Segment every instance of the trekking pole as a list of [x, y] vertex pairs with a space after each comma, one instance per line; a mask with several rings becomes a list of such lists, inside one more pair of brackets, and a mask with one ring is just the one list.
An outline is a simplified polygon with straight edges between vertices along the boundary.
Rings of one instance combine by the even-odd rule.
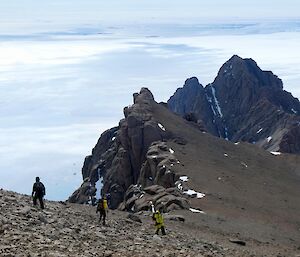
[[152, 213], [155, 213], [155, 208], [152, 201], [150, 201], [150, 204]]

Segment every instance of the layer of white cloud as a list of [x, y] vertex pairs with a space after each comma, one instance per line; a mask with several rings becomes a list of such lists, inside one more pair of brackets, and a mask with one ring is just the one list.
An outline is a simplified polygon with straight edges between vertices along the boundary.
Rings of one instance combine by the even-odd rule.
[[[0, 3], [2, 14], [0, 18], [0, 167], [0, 186], [28, 194], [35, 176], [39, 175], [46, 184], [49, 199], [65, 199], [81, 182], [81, 167], [85, 156], [90, 153], [99, 136], [104, 130], [116, 125], [122, 116], [122, 108], [132, 103], [132, 94], [144, 86], [150, 87], [157, 101], [166, 101], [184, 81], [188, 77], [197, 76], [200, 82], [206, 85], [213, 80], [220, 66], [234, 54], [255, 59], [261, 68], [271, 70], [283, 79], [285, 88], [300, 98], [300, 90], [298, 86], [300, 78], [300, 55], [298, 50], [300, 43], [300, 30], [298, 21], [290, 18], [296, 16], [297, 4], [265, 1], [257, 8], [258, 1], [252, 1], [247, 4], [233, 0], [224, 2], [215, 0], [205, 4], [199, 0], [178, 1], [150, 1], [136, 0], [103, 2], [96, 0], [78, 1], [55, 0], [38, 2], [30, 0], [23, 4], [15, 0]], [[265, 13], [264, 7], [271, 3], [273, 12]], [[253, 17], [242, 18], [246, 12]], [[277, 20], [269, 17], [282, 17]]]

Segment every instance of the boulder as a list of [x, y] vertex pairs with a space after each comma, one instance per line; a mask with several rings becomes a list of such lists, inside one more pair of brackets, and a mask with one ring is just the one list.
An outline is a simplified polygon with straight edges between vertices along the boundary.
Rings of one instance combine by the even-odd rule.
[[181, 215], [167, 214], [165, 214], [164, 217], [164, 219], [168, 220], [179, 221], [183, 222], [185, 221], [185, 217]]
[[[184, 209], [189, 209], [190, 205], [186, 197], [176, 188], [169, 188], [167, 189], [158, 185], [154, 185], [143, 189], [142, 187], [135, 186], [131, 186], [126, 193], [126, 200], [119, 206], [119, 210], [126, 210], [132, 212], [148, 211], [151, 210], [151, 204], [153, 204], [155, 209], [159, 209], [162, 208], [166, 213], [173, 210]], [[134, 194], [132, 193], [134, 190]]]
[[81, 204], [86, 203], [90, 200], [91, 196], [91, 186], [90, 182], [86, 180], [86, 181], [83, 182], [80, 188], [75, 191], [70, 197], [68, 200], [69, 202], [74, 203], [79, 203]]
[[157, 208], [164, 207], [162, 208], [166, 208], [172, 204], [176, 204], [177, 205], [183, 209], [188, 209], [189, 207], [189, 203], [187, 199], [183, 197], [179, 197], [169, 194], [159, 198], [156, 202]]
[[153, 186], [149, 186], [143, 189], [146, 193], [151, 195], [155, 195], [164, 191], [165, 191], [165, 188], [159, 185], [151, 185]]
[[164, 142], [159, 141], [155, 141], [150, 146], [146, 155], [146, 160], [141, 169], [140, 175], [138, 183], [142, 185], [142, 186], [146, 188], [150, 185], [160, 185], [166, 188], [170, 187], [174, 187], [175, 182], [178, 178], [172, 169], [172, 165], [174, 165], [177, 161], [173, 154], [170, 151], [168, 145]]
[[142, 221], [137, 215], [130, 213], [127, 215], [127, 218], [136, 222], [141, 223], [142, 223]]

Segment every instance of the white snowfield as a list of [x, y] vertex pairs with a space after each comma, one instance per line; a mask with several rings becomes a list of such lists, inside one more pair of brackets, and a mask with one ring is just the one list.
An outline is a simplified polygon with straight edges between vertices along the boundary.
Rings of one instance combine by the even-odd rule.
[[189, 180], [188, 177], [189, 176], [180, 176], [180, 178], [179, 179], [184, 182], [187, 182]]
[[276, 156], [279, 155], [281, 155], [281, 152], [275, 152], [271, 151], [270, 153]]
[[181, 183], [178, 183], [177, 186], [178, 189], [182, 191], [183, 189], [183, 187]]
[[196, 195], [197, 198], [201, 198], [205, 197], [205, 194], [204, 193], [200, 193], [190, 189], [187, 189], [189, 190], [182, 192], [185, 194], [192, 196]]
[[255, 133], [259, 134], [263, 129], [264, 128], [261, 128]]
[[219, 104], [218, 100], [215, 94], [215, 89], [212, 85], [211, 87], [212, 93], [214, 100], [218, 113], [221, 118], [223, 117], [223, 116], [220, 105]]
[[200, 210], [192, 208], [189, 209], [189, 210], [194, 213], [197, 213], [206, 214], [206, 213]]
[[166, 131], [166, 130], [162, 124], [160, 123], [158, 123], [158, 126], [161, 130]]
[[103, 185], [103, 176], [102, 178], [100, 173], [101, 173], [100, 169], [99, 168], [98, 173], [99, 178], [98, 181], [96, 183], [96, 190], [97, 188], [96, 194], [96, 198], [99, 199], [101, 198], [101, 192]]

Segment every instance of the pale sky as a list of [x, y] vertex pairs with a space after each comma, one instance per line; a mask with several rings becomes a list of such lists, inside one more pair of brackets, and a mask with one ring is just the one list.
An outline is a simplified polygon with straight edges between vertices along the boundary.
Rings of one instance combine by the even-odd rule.
[[187, 78], [197, 76], [203, 85], [212, 82], [222, 64], [234, 54], [247, 58], [253, 58], [263, 70], [271, 70], [283, 80], [285, 89], [292, 92], [294, 96], [300, 97], [299, 83], [300, 79], [300, 36], [299, 1], [293, 0], [244, 1], [224, 0], [207, 1], [193, 0], [115, 0], [108, 1], [95, 0], [10, 0], [0, 2], [0, 187], [29, 194], [35, 177], [39, 176], [46, 185], [48, 199], [64, 200], [81, 184], [81, 169], [85, 156], [89, 154], [103, 131], [117, 125], [122, 116], [123, 107], [132, 103], [132, 94], [145, 85], [154, 93], [157, 101], [167, 101], [177, 88], [182, 86]]
[[12, 0], [8, 1], [1, 1], [1, 21], [23, 22], [35, 20], [45, 22], [67, 23], [99, 21], [104, 23], [111, 22], [118, 23], [126, 21], [147, 21], [160, 22], [165, 21], [180, 22], [188, 22], [181, 19], [187, 19], [192, 22], [194, 19], [211, 18], [215, 19], [218, 18], [239, 18], [243, 19], [248, 18], [282, 18], [295, 17], [299, 18], [300, 3], [296, 0], [251, 0], [246, 1], [234, 0], [211, 0], [207, 1], [197, 0], [114, 0], [107, 1], [91, 0], [51, 0], [46, 1], [26, 0]]

